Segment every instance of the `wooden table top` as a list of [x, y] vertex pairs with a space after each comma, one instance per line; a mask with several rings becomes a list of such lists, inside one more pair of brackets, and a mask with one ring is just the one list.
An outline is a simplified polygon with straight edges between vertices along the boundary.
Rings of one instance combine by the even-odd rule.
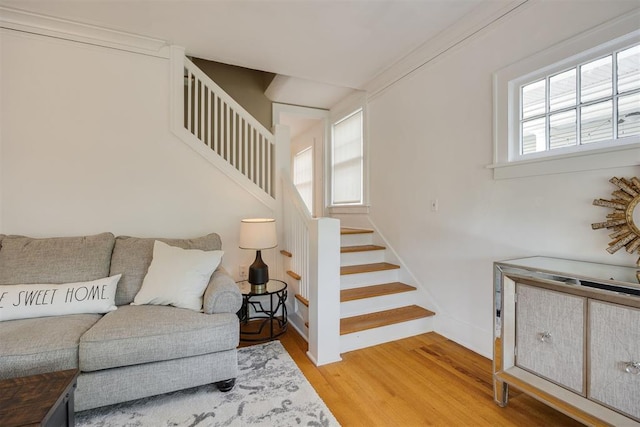
[[19, 426], [38, 425], [47, 419], [59, 405], [63, 402], [65, 397], [71, 390], [79, 373], [77, 369], [68, 370], [34, 375], [31, 376], [0, 380], [0, 426]]

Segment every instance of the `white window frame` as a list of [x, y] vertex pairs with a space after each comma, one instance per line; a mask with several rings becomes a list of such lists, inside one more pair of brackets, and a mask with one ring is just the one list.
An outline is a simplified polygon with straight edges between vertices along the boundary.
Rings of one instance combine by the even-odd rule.
[[520, 89], [522, 85], [571, 68], [625, 47], [640, 43], [640, 31], [637, 27], [640, 12], [635, 12], [613, 20], [553, 47], [500, 70], [494, 74], [494, 164], [487, 166], [494, 170], [494, 179], [500, 179], [617, 167], [631, 166], [640, 164], [640, 137], [635, 136], [604, 143], [592, 143], [584, 146], [561, 148], [536, 154], [520, 155]]

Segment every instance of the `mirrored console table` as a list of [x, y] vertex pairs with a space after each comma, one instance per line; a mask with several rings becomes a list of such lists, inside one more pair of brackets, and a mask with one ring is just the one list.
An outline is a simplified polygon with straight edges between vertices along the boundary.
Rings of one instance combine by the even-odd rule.
[[495, 401], [501, 406], [507, 406], [510, 385], [528, 394], [587, 425], [640, 426], [640, 286], [635, 268], [544, 257], [530, 257], [494, 263], [494, 349], [493, 372]]

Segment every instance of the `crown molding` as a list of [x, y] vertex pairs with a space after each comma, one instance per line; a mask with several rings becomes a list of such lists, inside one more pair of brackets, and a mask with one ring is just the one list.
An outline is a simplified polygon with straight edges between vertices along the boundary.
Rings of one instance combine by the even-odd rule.
[[0, 6], [0, 28], [24, 32], [100, 46], [142, 54], [167, 58], [169, 57], [169, 46], [166, 41], [137, 35], [72, 21], [38, 14], [21, 10]]
[[392, 85], [411, 74], [423, 66], [429, 63], [456, 46], [466, 41], [509, 13], [522, 6], [531, 0], [512, 0], [508, 1], [484, 3], [474, 9], [459, 21], [433, 38], [427, 41], [407, 55], [380, 73], [368, 82], [363, 88], [368, 92], [370, 99], [379, 95]]

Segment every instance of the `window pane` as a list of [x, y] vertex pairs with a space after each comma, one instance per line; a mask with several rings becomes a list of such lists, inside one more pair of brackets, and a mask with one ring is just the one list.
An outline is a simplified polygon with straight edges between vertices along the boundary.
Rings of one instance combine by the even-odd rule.
[[576, 68], [563, 72], [550, 78], [550, 110], [552, 111], [576, 105]]
[[522, 118], [524, 119], [545, 113], [546, 84], [546, 80], [542, 80], [537, 82], [526, 85], [522, 87]]
[[311, 214], [313, 211], [313, 163], [312, 148], [308, 148], [295, 155], [294, 160], [293, 181], [302, 199], [306, 205]]
[[550, 118], [550, 149], [576, 145], [577, 140], [576, 137], [576, 109], [551, 115]]
[[362, 111], [360, 111], [335, 124], [333, 131], [333, 148], [332, 152], [333, 164], [333, 187], [332, 196], [334, 204], [345, 204], [362, 203]]
[[546, 149], [546, 118], [533, 119], [535, 120], [526, 121], [522, 123], [522, 147], [523, 149], [522, 154], [528, 154], [547, 150]]
[[640, 134], [640, 93], [636, 93], [632, 95], [622, 96], [618, 98], [618, 137], [621, 138]]
[[612, 105], [613, 107], [612, 99], [608, 101], [587, 106], [582, 107], [581, 112], [581, 143], [584, 144], [605, 140], [609, 140], [613, 138], [613, 129], [612, 120], [613, 112]]
[[586, 102], [612, 95], [612, 55], [585, 64], [580, 67], [581, 73], [581, 102]]
[[631, 48], [625, 50], [618, 53], [617, 57], [618, 67], [618, 93], [622, 93], [634, 89], [640, 88], [640, 44]]

